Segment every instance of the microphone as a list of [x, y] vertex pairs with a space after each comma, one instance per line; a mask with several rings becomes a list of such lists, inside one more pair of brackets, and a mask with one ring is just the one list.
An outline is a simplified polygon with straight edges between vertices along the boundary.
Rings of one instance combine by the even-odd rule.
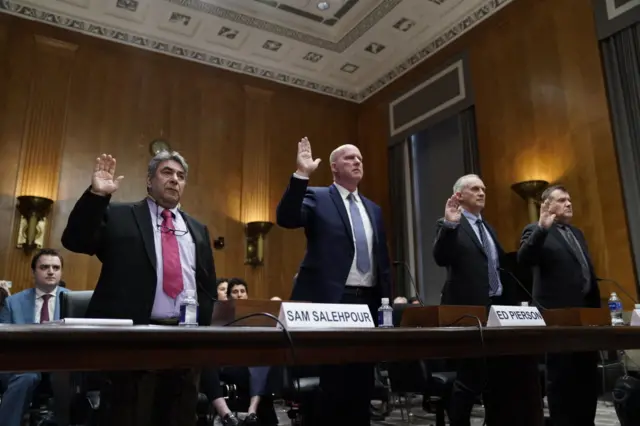
[[421, 297], [419, 293], [412, 274], [410, 269], [407, 263], [403, 261], [393, 261], [392, 264], [395, 265], [402, 265], [407, 272], [409, 276], [413, 289], [420, 304], [420, 306], [424, 306], [424, 304]]
[[546, 308], [534, 298], [521, 281], [509, 270], [502, 267], [497, 267], [498, 271], [507, 273], [518, 285], [531, 299], [533, 303], [543, 310], [546, 310]]
[[608, 282], [612, 283], [625, 295], [636, 304], [638, 304], [638, 301], [634, 298], [616, 281], [612, 279], [596, 277], [596, 281], [601, 282]]

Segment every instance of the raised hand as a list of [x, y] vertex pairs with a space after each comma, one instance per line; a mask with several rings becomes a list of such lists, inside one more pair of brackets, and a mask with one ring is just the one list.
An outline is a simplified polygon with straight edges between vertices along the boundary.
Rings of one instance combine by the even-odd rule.
[[447, 200], [445, 208], [445, 212], [444, 216], [445, 220], [449, 222], [456, 223], [460, 222], [461, 217], [462, 213], [462, 208], [455, 194]]
[[550, 208], [550, 200], [548, 199], [543, 202], [543, 203], [540, 209], [539, 226], [545, 229], [549, 229], [554, 222], [557, 214], [551, 213]]
[[109, 155], [103, 154], [97, 158], [92, 179], [92, 184], [91, 191], [97, 194], [105, 196], [113, 193], [118, 189], [120, 181], [124, 178], [121, 176], [115, 177], [116, 159]]
[[318, 158], [314, 160], [312, 156], [311, 147], [310, 143], [307, 137], [305, 137], [298, 142], [297, 165], [297, 169], [296, 173], [305, 177], [309, 177], [312, 172], [316, 170], [321, 161], [322, 160]]

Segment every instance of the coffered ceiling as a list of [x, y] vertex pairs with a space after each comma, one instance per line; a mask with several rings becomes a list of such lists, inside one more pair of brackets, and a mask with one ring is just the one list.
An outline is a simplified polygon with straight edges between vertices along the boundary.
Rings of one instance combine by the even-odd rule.
[[357, 102], [361, 102], [463, 33], [513, 0], [188, 0], [0, 0], [0, 11], [113, 41], [210, 65]]

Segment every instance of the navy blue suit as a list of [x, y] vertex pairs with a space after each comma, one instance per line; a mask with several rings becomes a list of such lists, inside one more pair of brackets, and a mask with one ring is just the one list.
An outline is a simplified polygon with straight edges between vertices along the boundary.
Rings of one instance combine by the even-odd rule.
[[[364, 298], [344, 290], [355, 255], [354, 235], [343, 198], [335, 184], [328, 187], [308, 187], [308, 180], [293, 176], [277, 208], [277, 224], [285, 228], [304, 228], [307, 241], [307, 249], [292, 290], [291, 300], [306, 301], [316, 303], [333, 303], [368, 304], [372, 314], [380, 306], [380, 297], [390, 297], [390, 265], [386, 239], [380, 206], [358, 194], [371, 223], [373, 233], [372, 244], [374, 285]], [[373, 364], [351, 364], [351, 365], [325, 366], [321, 367], [319, 399], [313, 409], [306, 405], [304, 417], [314, 425], [339, 424], [349, 424], [353, 426], [370, 425], [370, 403], [373, 387]]]
[[[307, 250], [301, 264], [290, 300], [307, 301], [318, 303], [340, 303], [355, 253], [353, 234], [346, 209], [337, 188], [333, 185], [326, 187], [308, 187], [308, 180], [293, 177], [277, 208], [277, 225], [287, 229], [304, 228], [307, 241]], [[390, 264], [381, 208], [370, 200], [359, 194], [367, 212], [374, 232], [373, 247], [373, 257], [376, 270], [376, 289], [378, 297], [390, 297]]]

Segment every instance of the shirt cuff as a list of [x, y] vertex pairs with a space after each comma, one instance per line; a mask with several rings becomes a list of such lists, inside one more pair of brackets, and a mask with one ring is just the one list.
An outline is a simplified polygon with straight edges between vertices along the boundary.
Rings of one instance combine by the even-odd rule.
[[296, 173], [294, 173], [293, 176], [298, 179], [307, 180], [309, 180], [309, 177], [300, 175]]
[[450, 222], [446, 220], [444, 220], [443, 223], [446, 228], [453, 229], [457, 228], [457, 227], [459, 224], [459, 222]]

